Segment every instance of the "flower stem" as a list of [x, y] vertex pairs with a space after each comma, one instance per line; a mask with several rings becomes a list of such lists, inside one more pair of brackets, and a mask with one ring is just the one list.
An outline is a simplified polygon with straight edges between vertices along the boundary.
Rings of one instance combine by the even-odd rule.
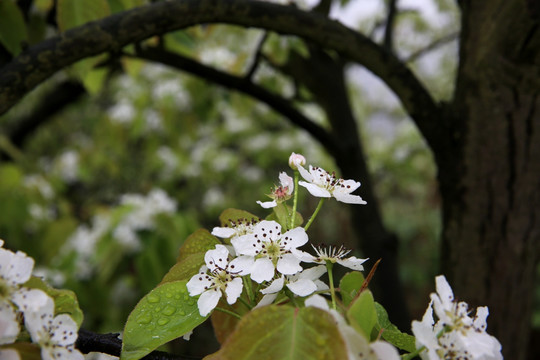
[[246, 306], [248, 310], [251, 310], [252, 309], [252, 305], [246, 301], [246, 300], [241, 297], [238, 298], [238, 299], [242, 304]]
[[310, 218], [307, 224], [305, 225], [304, 230], [306, 230], [306, 232], [311, 225], [321, 208], [324, 202], [325, 198], [321, 198], [314, 212]]
[[326, 265], [329, 279], [330, 290], [332, 302], [332, 308], [337, 311], [336, 299], [333, 277], [333, 263], [329, 261], [326, 261]]
[[214, 309], [217, 310], [240, 319], [243, 318], [240, 315], [235, 312], [228, 310], [227, 310], [223, 308], [217, 307]]
[[292, 214], [290, 220], [289, 229], [293, 228], [295, 224], [295, 218], [297, 209], [298, 195], [299, 170], [295, 170], [294, 173], [294, 190], [293, 205]]
[[245, 288], [246, 288], [246, 292], [250, 303], [253, 303], [255, 298], [255, 296], [253, 292], [251, 281], [247, 276], [242, 276], [242, 280]]

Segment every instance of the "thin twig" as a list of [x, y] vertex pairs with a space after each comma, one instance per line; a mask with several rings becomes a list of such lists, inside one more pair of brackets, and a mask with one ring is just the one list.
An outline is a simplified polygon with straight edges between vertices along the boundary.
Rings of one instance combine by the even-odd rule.
[[261, 60], [263, 57], [262, 49], [268, 37], [268, 32], [264, 32], [263, 36], [261, 38], [258, 43], [253, 61], [250, 67], [245, 76], [246, 80], [252, 80], [252, 78], [259, 65]]
[[431, 51], [441, 46], [458, 39], [460, 34], [459, 32], [455, 32], [444, 36], [436, 40], [430, 44], [423, 48], [413, 53], [403, 60], [405, 64], [416, 61], [420, 57], [425, 55]]

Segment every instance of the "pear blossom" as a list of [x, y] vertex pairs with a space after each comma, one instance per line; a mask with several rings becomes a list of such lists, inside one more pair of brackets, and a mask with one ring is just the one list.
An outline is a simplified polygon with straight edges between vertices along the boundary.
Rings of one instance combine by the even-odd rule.
[[353, 180], [346, 180], [336, 177], [335, 173], [330, 174], [323, 169], [318, 167], [314, 167], [310, 165], [308, 170], [301, 166], [298, 167], [299, 172], [306, 181], [299, 181], [299, 185], [305, 187], [313, 196], [325, 198], [333, 197], [338, 201], [351, 204], [367, 204], [360, 196], [350, 194], [355, 190], [360, 187], [360, 183]]
[[223, 293], [225, 293], [228, 304], [234, 304], [242, 292], [243, 286], [242, 280], [240, 276], [248, 274], [253, 264], [253, 259], [245, 257], [236, 258], [229, 262], [229, 250], [223, 245], [218, 244], [215, 249], [207, 251], [205, 255], [205, 265], [202, 266], [198, 274], [194, 275], [187, 284], [187, 288], [191, 297], [200, 295], [197, 303], [201, 316], [207, 316], [217, 305]]
[[[431, 293], [431, 301], [421, 321], [412, 321], [412, 330], [416, 338], [417, 349], [424, 346], [425, 350], [420, 353], [421, 358], [425, 360], [434, 360], [452, 358], [464, 358], [488, 360], [496, 360], [503, 359], [501, 352], [501, 345], [496, 338], [486, 333], [487, 324], [486, 319], [489, 313], [488, 307], [478, 307], [474, 318], [470, 318], [467, 303], [455, 301], [453, 291], [443, 275], [436, 277], [436, 293]], [[438, 318], [438, 322], [434, 321], [433, 310]]]
[[35, 261], [24, 253], [19, 251], [15, 253], [3, 248], [4, 241], [0, 239], [0, 345], [14, 342], [19, 334], [20, 328], [16, 316], [17, 310], [14, 305], [14, 299], [23, 284], [30, 278]]
[[254, 218], [248, 219], [240, 218], [236, 220], [229, 219], [230, 226], [220, 227], [214, 227], [211, 233], [213, 235], [222, 238], [231, 238], [231, 240], [240, 236], [253, 233], [255, 225], [261, 220]]
[[281, 186], [275, 187], [274, 191], [270, 194], [268, 196], [274, 200], [267, 202], [256, 201], [260, 205], [264, 208], [271, 208], [277, 206], [277, 204], [289, 199], [292, 195], [294, 188], [294, 183], [293, 179], [284, 172], [280, 172], [279, 177]]
[[320, 295], [315, 294], [308, 298], [305, 302], [306, 307], [312, 306], [321, 309], [330, 313], [336, 322], [339, 331], [346, 345], [348, 356], [347, 360], [399, 360], [400, 356], [396, 348], [387, 342], [377, 340], [371, 343], [346, 322], [342, 315], [334, 309], [330, 309], [326, 300]]
[[44, 360], [58, 360], [62, 359], [75, 360], [83, 360], [84, 356], [75, 348], [75, 344], [78, 334], [78, 327], [74, 320], [67, 314], [61, 314], [54, 317], [54, 300], [48, 296], [46, 302], [36, 311], [29, 310], [25, 312], [25, 324], [33, 342], [38, 344], [41, 348], [41, 358]]
[[356, 271], [364, 271], [362, 264], [369, 259], [360, 259], [353, 256], [347, 258], [343, 258], [352, 251], [341, 246], [339, 248], [330, 246], [326, 249], [322, 247], [316, 247], [312, 245], [312, 246], [318, 256], [314, 256], [306, 252], [297, 250], [293, 252], [302, 262], [322, 264], [327, 264], [325, 262], [336, 263]]
[[299, 166], [303, 166], [306, 164], [306, 160], [304, 156], [300, 154], [297, 154], [293, 152], [292, 153], [289, 158], [289, 165], [293, 170], [297, 170]]
[[310, 295], [316, 291], [328, 290], [330, 288], [324, 283], [318, 279], [328, 270], [325, 266], [320, 265], [302, 271], [294, 275], [282, 276], [272, 281], [266, 288], [261, 290], [264, 295], [263, 297], [256, 307], [270, 304], [274, 301], [278, 294], [283, 289], [284, 285], [296, 295], [303, 297]]
[[281, 234], [281, 226], [278, 222], [265, 220], [260, 222], [256, 225], [252, 234], [247, 234], [230, 241], [235, 249], [237, 254], [254, 259], [254, 264], [251, 273], [251, 279], [259, 283], [265, 281], [269, 281], [273, 278], [276, 271], [284, 275], [292, 275], [301, 271], [300, 260], [292, 252], [292, 251], [308, 242], [308, 238], [307, 234], [303, 228], [298, 227]]
[[[20, 360], [21, 358], [19, 354], [15, 349], [11, 349], [7, 348], [8, 349], [0, 349], [0, 359], [5, 360]], [[0, 328], [1, 330], [1, 326]]]

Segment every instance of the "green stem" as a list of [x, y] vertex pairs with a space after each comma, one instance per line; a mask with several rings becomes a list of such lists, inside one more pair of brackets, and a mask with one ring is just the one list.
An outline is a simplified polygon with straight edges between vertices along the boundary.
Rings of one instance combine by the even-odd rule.
[[241, 297], [238, 298], [238, 299], [242, 304], [246, 306], [248, 310], [251, 310], [252, 309], [252, 305], [246, 301], [246, 300]]
[[332, 308], [337, 311], [336, 298], [334, 285], [333, 276], [333, 263], [329, 261], [326, 261], [326, 265], [328, 273], [330, 289], [331, 296], [332, 302]]
[[289, 229], [293, 228], [295, 224], [295, 218], [297, 209], [298, 195], [299, 170], [295, 170], [294, 173], [294, 190], [293, 205], [292, 214], [290, 220]]
[[317, 206], [317, 207], [306, 225], [305, 224], [304, 230], [306, 230], [306, 232], [311, 225], [321, 208], [324, 202], [325, 198], [321, 198]]
[[253, 303], [255, 298], [254, 294], [253, 293], [251, 281], [247, 276], [242, 276], [242, 280], [245, 288], [246, 288], [246, 292], [250, 303]]
[[217, 310], [240, 319], [243, 318], [240, 315], [232, 311], [224, 309], [225, 308], [216, 307], [215, 310]]

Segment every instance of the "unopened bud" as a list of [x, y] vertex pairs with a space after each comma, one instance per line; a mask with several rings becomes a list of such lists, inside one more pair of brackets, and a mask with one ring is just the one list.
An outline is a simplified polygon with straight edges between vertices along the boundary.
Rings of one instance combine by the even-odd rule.
[[289, 159], [289, 165], [293, 170], [297, 170], [298, 168], [298, 166], [303, 166], [306, 164], [306, 160], [304, 156], [300, 154], [297, 154], [293, 152], [290, 156]]

